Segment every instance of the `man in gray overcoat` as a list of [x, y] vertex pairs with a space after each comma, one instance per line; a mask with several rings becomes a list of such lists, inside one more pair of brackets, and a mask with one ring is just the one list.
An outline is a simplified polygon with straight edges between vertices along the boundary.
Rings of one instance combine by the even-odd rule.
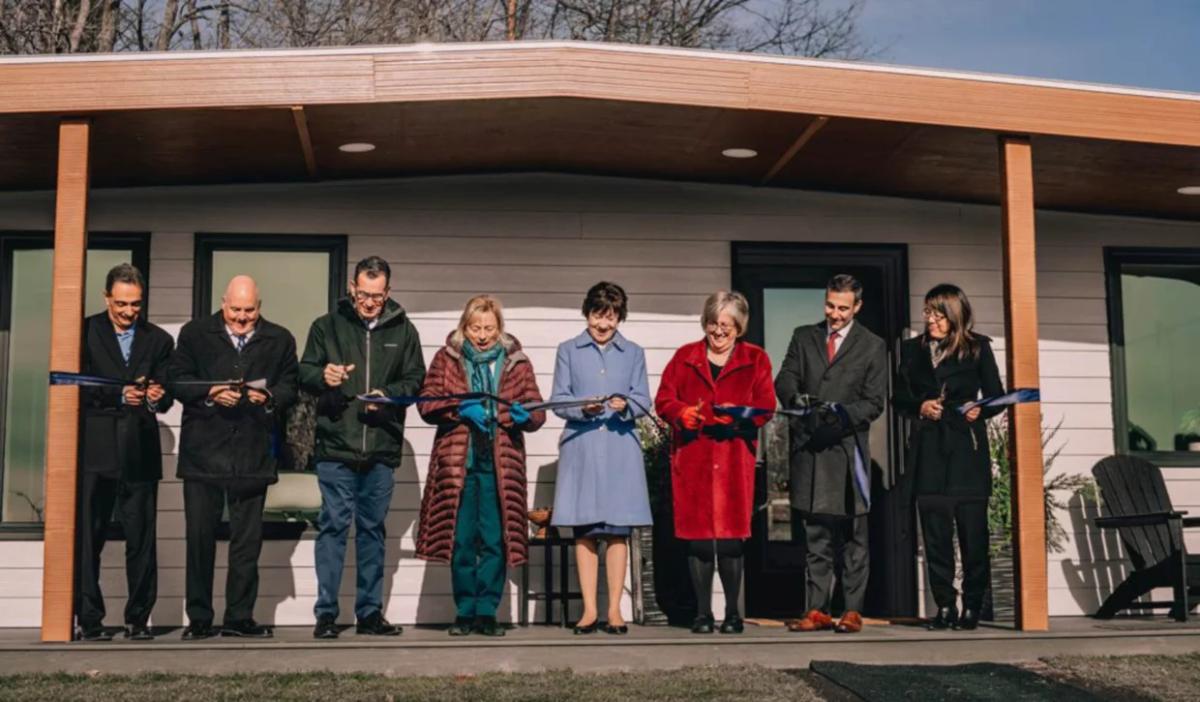
[[806, 631], [836, 628], [830, 612], [836, 555], [840, 553], [845, 611], [836, 627], [839, 632], [854, 633], [862, 629], [861, 613], [869, 574], [868, 515], [870, 504], [870, 466], [869, 426], [885, 409], [888, 373], [886, 347], [882, 339], [854, 320], [862, 305], [862, 284], [850, 275], [835, 275], [827, 285], [824, 323], [796, 328], [775, 383], [777, 396], [785, 408], [807, 406], [813, 400], [840, 405], [840, 412], [823, 407], [809, 415], [791, 420], [790, 497], [794, 522], [803, 523], [807, 547], [807, 616], [789, 625], [793, 630]]

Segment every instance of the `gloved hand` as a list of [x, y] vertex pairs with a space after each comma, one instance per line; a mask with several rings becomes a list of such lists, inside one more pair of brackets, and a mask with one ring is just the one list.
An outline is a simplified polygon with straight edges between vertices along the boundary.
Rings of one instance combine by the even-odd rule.
[[512, 422], [516, 425], [521, 425], [530, 421], [531, 417], [530, 413], [519, 402], [515, 402], [510, 405], [509, 412]]
[[819, 449], [831, 447], [841, 442], [846, 433], [837, 415], [829, 410], [821, 409], [816, 414], [817, 421], [810, 440], [810, 445]]
[[488, 424], [489, 420], [486, 409], [482, 406], [482, 401], [477, 399], [463, 400], [459, 405], [458, 412], [460, 417], [463, 421], [467, 422], [480, 432], [486, 433], [488, 430]]
[[704, 422], [702, 413], [703, 401], [699, 401], [695, 406], [690, 406], [683, 410], [680, 416], [680, 422], [684, 428], [694, 431], [698, 430]]
[[733, 415], [719, 412], [714, 408], [713, 416], [711, 422], [713, 425], [730, 425], [734, 423], [735, 419]]

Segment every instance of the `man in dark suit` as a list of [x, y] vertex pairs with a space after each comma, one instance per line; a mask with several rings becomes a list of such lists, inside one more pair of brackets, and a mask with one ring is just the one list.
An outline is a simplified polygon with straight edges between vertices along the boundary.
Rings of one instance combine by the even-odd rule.
[[105, 281], [105, 311], [84, 320], [83, 373], [127, 381], [124, 387], [81, 387], [82, 440], [78, 527], [76, 609], [79, 638], [91, 641], [112, 639], [112, 634], [104, 629], [105, 605], [99, 582], [101, 553], [105, 545], [107, 529], [114, 513], [124, 532], [128, 595], [124, 613], [125, 637], [139, 641], [154, 638], [147, 624], [157, 596], [156, 515], [158, 483], [162, 475], [162, 453], [156, 414], [168, 412], [173, 402], [162, 386], [174, 341], [165, 331], [141, 318], [145, 286], [141, 273], [127, 262], [110, 269]]
[[850, 275], [835, 275], [827, 285], [824, 323], [796, 328], [775, 383], [778, 398], [785, 407], [806, 406], [810, 398], [842, 406], [841, 413], [824, 409], [791, 421], [790, 496], [794, 522], [803, 523], [807, 548], [807, 616], [791, 625], [792, 630], [806, 631], [835, 628], [831, 610], [836, 557], [840, 553], [845, 612], [836, 625], [838, 632], [853, 633], [862, 630], [861, 614], [869, 572], [868, 517], [870, 498], [869, 424], [883, 413], [887, 394], [887, 355], [883, 340], [854, 320], [862, 305], [862, 285]]
[[[270, 638], [274, 632], [252, 619], [258, 588], [258, 562], [262, 541], [262, 516], [267, 485], [277, 481], [277, 460], [272, 447], [284, 413], [296, 397], [298, 367], [295, 340], [289, 331], [260, 317], [261, 301], [255, 281], [247, 276], [238, 276], [229, 281], [218, 313], [189, 322], [181, 331], [171, 365], [174, 393], [184, 406], [177, 476], [183, 480], [186, 533], [186, 608], [189, 624], [183, 634], [184, 640], [199, 640], [213, 635]], [[212, 596], [217, 529], [227, 502], [230, 534], [223, 623], [218, 632], [213, 626]]]

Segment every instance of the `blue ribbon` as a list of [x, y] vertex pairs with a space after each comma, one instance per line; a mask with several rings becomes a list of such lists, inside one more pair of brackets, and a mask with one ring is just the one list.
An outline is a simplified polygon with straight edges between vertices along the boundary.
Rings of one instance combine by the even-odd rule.
[[[360, 394], [355, 397], [363, 402], [404, 406], [431, 402], [458, 401], [477, 399], [488, 399], [501, 404], [510, 405], [516, 401], [501, 398], [493, 394], [478, 392], [470, 392], [435, 396], [385, 396]], [[538, 402], [522, 406], [529, 412], [580, 407], [595, 404], [602, 404], [613, 398], [622, 398], [649, 415], [649, 409], [636, 400], [620, 393], [615, 393], [610, 395], [578, 399]]]
[[799, 407], [768, 410], [763, 408], [740, 406], [713, 406], [714, 414], [732, 416], [737, 419], [746, 420], [764, 416], [779, 415], [802, 417], [811, 415], [822, 407], [834, 413], [842, 427], [843, 431], [852, 432], [855, 442], [853, 477], [866, 506], [869, 510], [871, 502], [870, 480], [863, 451], [858, 438], [857, 432], [853, 432], [853, 423], [845, 408], [840, 403], [813, 401]]
[[965, 414], [975, 407], [997, 407], [1036, 402], [1040, 402], [1040, 390], [1036, 388], [1021, 388], [1002, 395], [985, 398], [963, 404], [957, 409], [960, 413]]
[[94, 376], [71, 372], [55, 371], [49, 371], [49, 385], [70, 385], [92, 387], [122, 387], [132, 383], [129, 381], [98, 376]]

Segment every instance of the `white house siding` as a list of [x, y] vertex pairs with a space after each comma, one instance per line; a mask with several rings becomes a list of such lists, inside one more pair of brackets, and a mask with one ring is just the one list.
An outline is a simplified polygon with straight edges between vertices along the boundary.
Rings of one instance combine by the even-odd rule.
[[[550, 388], [554, 346], [581, 329], [578, 305], [585, 287], [602, 278], [620, 281], [630, 293], [633, 312], [623, 331], [647, 348], [652, 389], [675, 347], [699, 337], [698, 310], [705, 295], [730, 281], [730, 240], [908, 244], [912, 316], [919, 321], [922, 293], [937, 282], [957, 282], [973, 297], [981, 331], [1003, 340], [1003, 322], [999, 210], [989, 207], [861, 196], [606, 178], [533, 174], [294, 185], [229, 186], [96, 191], [91, 199], [90, 228], [94, 231], [151, 231], [151, 320], [174, 330], [191, 315], [193, 232], [348, 235], [349, 262], [374, 252], [392, 263], [394, 296], [414, 315], [429, 360], [454, 324], [465, 298], [476, 292], [497, 292], [506, 303], [509, 328], [528, 349], [544, 392]], [[1042, 388], [1047, 425], [1063, 424], [1050, 448], [1063, 448], [1053, 470], [1081, 474], [1114, 449], [1102, 250], [1105, 245], [1200, 246], [1200, 224], [1042, 212], [1038, 218]], [[385, 587], [388, 617], [397, 622], [447, 621], [453, 613], [447, 569], [412, 559], [414, 522], [434, 432], [414, 417], [407, 432], [410, 449], [396, 474], [397, 485], [389, 522], [389, 567]], [[1114, 541], [1096, 536], [1078, 507], [1064, 515], [1072, 535], [1064, 553], [1049, 555], [1051, 615], [1083, 614], [1093, 610], [1124, 572]], [[281, 624], [309, 624], [316, 589], [311, 532], [298, 542], [267, 542], [263, 549], [258, 619]], [[41, 542], [0, 541], [0, 626], [36, 626], [40, 620]], [[159, 523], [160, 599], [153, 619], [165, 625], [183, 618], [184, 560], [182, 497], [179, 483], [169, 476], [161, 486]], [[557, 437], [562, 423], [555, 417], [528, 441], [531, 506], [549, 504], [553, 494]], [[0, 229], [52, 229], [51, 193], [0, 195]], [[1168, 482], [1177, 508], [1200, 510], [1200, 470], [1168, 469]], [[104, 553], [104, 583], [114, 623], [125, 594], [120, 543]], [[515, 618], [517, 573], [509, 574], [513, 587], [500, 615]], [[177, 410], [164, 419], [172, 453], [180, 416]], [[343, 613], [351, 616], [353, 576], [343, 581]], [[215, 593], [223, 593], [224, 568], [218, 568]], [[166, 456], [165, 474], [173, 477], [175, 458]]]

